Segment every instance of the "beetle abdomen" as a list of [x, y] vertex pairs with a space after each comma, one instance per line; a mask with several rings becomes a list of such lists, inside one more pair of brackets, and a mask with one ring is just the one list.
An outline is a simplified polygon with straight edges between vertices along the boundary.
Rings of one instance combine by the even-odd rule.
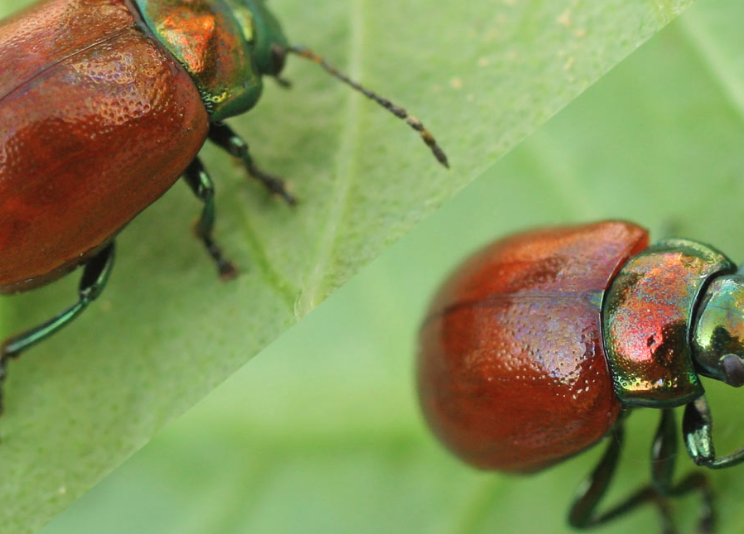
[[161, 195], [173, 184], [196, 154], [206, 138], [208, 118], [196, 86], [181, 66], [154, 39], [139, 30], [141, 24], [123, 0], [52, 0], [0, 26], [0, 61], [6, 74], [0, 75], [0, 174], [0, 294], [29, 289], [54, 279], [75, 267], [112, 238], [128, 222]]
[[607, 222], [582, 226], [551, 229], [515, 235], [489, 246], [461, 266], [437, 294], [422, 330], [418, 370], [420, 398], [427, 421], [439, 436], [457, 455], [477, 467], [529, 473], [542, 469], [583, 450], [600, 440], [614, 424], [621, 406], [614, 393], [602, 345], [601, 299], [616, 272], [629, 258], [647, 246], [647, 231], [629, 223]]

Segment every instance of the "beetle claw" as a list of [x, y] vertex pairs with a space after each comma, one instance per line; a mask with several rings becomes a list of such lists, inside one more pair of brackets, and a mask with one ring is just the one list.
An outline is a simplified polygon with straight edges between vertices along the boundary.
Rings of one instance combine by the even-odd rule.
[[269, 191], [273, 195], [282, 198], [289, 206], [294, 206], [298, 203], [296, 197], [289, 192], [289, 187], [285, 180], [264, 172], [251, 162], [247, 166], [247, 170], [250, 176], [261, 182]]
[[281, 183], [277, 190], [273, 191], [274, 196], [282, 198], [288, 205], [292, 206], [296, 206], [298, 201], [290, 192], [289, 194], [288, 188], [285, 183]]
[[283, 88], [290, 89], [292, 86], [292, 82], [285, 78], [282, 78], [278, 76], [274, 77], [274, 78], [278, 85], [279, 85]]
[[238, 273], [237, 269], [231, 261], [224, 260], [218, 264], [219, 276], [222, 281], [226, 281], [231, 280], [237, 277]]

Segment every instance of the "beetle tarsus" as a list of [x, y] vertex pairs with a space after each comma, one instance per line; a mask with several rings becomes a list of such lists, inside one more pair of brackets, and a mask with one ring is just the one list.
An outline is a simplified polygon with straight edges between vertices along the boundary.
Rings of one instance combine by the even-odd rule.
[[236, 277], [239, 272], [232, 262], [228, 260], [224, 257], [220, 248], [210, 236], [200, 236], [209, 254], [216, 264], [220, 279], [224, 281], [230, 280]]
[[269, 191], [273, 195], [281, 198], [289, 205], [293, 206], [297, 204], [297, 199], [288, 190], [286, 182], [282, 179], [266, 173], [260, 169], [252, 162], [246, 164], [247, 170], [250, 175], [261, 182]]
[[231, 280], [237, 277], [238, 273], [237, 269], [231, 261], [223, 260], [218, 266], [221, 281], [226, 281]]

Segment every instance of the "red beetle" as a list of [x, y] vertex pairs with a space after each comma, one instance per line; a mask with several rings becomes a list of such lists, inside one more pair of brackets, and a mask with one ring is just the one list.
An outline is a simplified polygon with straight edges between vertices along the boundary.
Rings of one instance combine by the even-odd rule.
[[[699, 376], [707, 376], [737, 387], [744, 384], [744, 276], [731, 261], [712, 247], [687, 239], [667, 239], [649, 247], [647, 231], [635, 224], [611, 221], [579, 226], [543, 229], [514, 235], [491, 244], [461, 265], [436, 294], [421, 330], [418, 375], [420, 401], [427, 421], [440, 440], [459, 457], [478, 468], [521, 473], [537, 472], [581, 452], [610, 436], [607, 452], [576, 497], [568, 521], [579, 529], [603, 523], [647, 501], [659, 505], [664, 532], [676, 532], [665, 499], [698, 490], [703, 502], [699, 531], [712, 532], [714, 518], [708, 480], [697, 472], [680, 481], [673, 481], [677, 439], [672, 408], [686, 405], [683, 427], [684, 440], [690, 456], [699, 465], [719, 469], [744, 461], [744, 448], [723, 458], [716, 457], [712, 439], [712, 420]], [[596, 509], [614, 474], [621, 446], [624, 417], [632, 407], [653, 407], [663, 410], [652, 453], [652, 482], [609, 511], [598, 513]]]
[[278, 79], [288, 52], [310, 59], [401, 118], [419, 133], [441, 163], [447, 166], [447, 159], [425, 127], [407, 112], [346, 78], [309, 49], [288, 45], [279, 24], [261, 0], [48, 0], [0, 23], [0, 293], [18, 293], [46, 284], [84, 264], [77, 303], [46, 323], [6, 340], [0, 347], [0, 380], [8, 360], [67, 324], [101, 293], [113, 266], [115, 236], [134, 217], [163, 194], [181, 175], [205, 206], [195, 230], [225, 279], [237, 272], [211, 237], [215, 214], [213, 182], [196, 155], [207, 139], [242, 161], [248, 173], [291, 204], [295, 202], [280, 180], [256, 168], [245, 141], [221, 121], [251, 109], [261, 96], [264, 75]]

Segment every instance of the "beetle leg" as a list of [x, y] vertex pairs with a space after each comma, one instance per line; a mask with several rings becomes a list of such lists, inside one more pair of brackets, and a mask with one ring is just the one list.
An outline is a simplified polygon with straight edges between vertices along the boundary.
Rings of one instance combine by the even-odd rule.
[[[100, 295], [107, 282], [113, 267], [115, 252], [115, 247], [113, 241], [90, 259], [85, 265], [78, 290], [79, 298], [77, 303], [45, 323], [9, 338], [0, 345], [0, 386], [6, 376], [6, 366], [9, 358], [17, 358], [22, 352], [56, 332], [68, 324], [76, 317], [93, 301]], [[0, 387], [0, 414], [2, 411], [2, 388]]]
[[713, 469], [726, 468], [744, 461], [744, 447], [727, 456], [716, 458], [712, 435], [713, 420], [705, 396], [701, 396], [686, 406], [683, 421], [683, 434], [688, 452], [693, 461], [698, 465]]
[[608, 511], [597, 515], [597, 507], [606, 493], [616, 470], [623, 441], [624, 435], [622, 424], [618, 424], [615, 428], [615, 433], [598, 465], [578, 490], [569, 514], [569, 522], [574, 528], [583, 529], [594, 527], [608, 522], [623, 515], [640, 505], [650, 502], [655, 503], [661, 515], [662, 533], [667, 534], [675, 534], [677, 531], [672, 521], [668, 504], [661, 494], [653, 487], [649, 485], [642, 487], [625, 500]]
[[231, 262], [224, 257], [220, 248], [215, 242], [212, 235], [215, 219], [214, 183], [202, 164], [198, 157], [193, 160], [184, 173], [184, 178], [194, 193], [204, 204], [203, 211], [194, 228], [196, 235], [204, 244], [209, 254], [216, 263], [220, 277], [224, 280], [231, 279], [237, 275], [237, 270]]
[[248, 145], [235, 131], [225, 124], [219, 123], [210, 123], [209, 138], [211, 141], [234, 157], [241, 159], [249, 175], [263, 184], [272, 194], [280, 196], [290, 205], [296, 205], [296, 198], [287, 191], [284, 180], [267, 173], [256, 166], [250, 154]]

